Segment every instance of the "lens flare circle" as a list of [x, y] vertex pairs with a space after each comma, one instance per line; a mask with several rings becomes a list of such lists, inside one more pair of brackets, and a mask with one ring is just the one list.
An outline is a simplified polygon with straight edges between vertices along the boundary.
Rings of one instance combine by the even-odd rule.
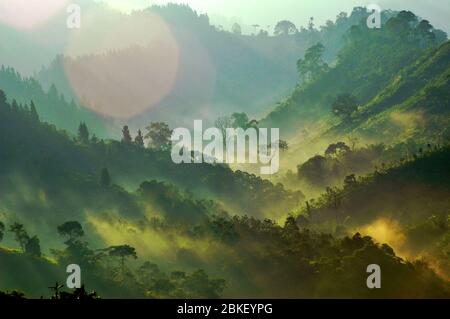
[[25, 0], [0, 0], [0, 22], [14, 28], [24, 30], [29, 30], [37, 27], [47, 21], [61, 10], [65, 9], [68, 4], [68, 0], [41, 0], [37, 1]]
[[141, 15], [130, 17], [125, 15], [120, 19], [121, 23], [112, 23], [117, 20], [104, 21], [96, 12], [83, 13], [82, 28], [73, 32], [65, 54], [74, 58], [66, 59], [64, 66], [65, 72], [72, 89], [82, 104], [96, 112], [110, 117], [126, 119], [137, 115], [155, 106], [166, 96], [171, 92], [176, 81], [179, 57], [179, 50], [177, 42], [165, 21], [160, 17], [150, 12], [142, 12]]

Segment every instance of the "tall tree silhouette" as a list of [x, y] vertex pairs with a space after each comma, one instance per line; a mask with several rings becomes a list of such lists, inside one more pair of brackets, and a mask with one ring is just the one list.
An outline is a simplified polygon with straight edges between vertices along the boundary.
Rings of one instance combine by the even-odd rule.
[[134, 141], [136, 145], [140, 147], [144, 147], [144, 138], [141, 130], [139, 129], [136, 138], [135, 136], [135, 141]]
[[81, 122], [78, 129], [78, 141], [84, 144], [87, 144], [89, 141], [89, 131], [86, 124], [83, 122]]
[[132, 143], [132, 138], [130, 133], [129, 128], [128, 126], [124, 126], [122, 130], [122, 142], [125, 143]]
[[19, 244], [22, 250], [22, 252], [30, 254], [36, 256], [40, 257], [41, 253], [40, 242], [37, 236], [30, 237], [24, 227], [24, 225], [16, 222], [10, 226], [9, 231], [15, 233], [15, 239]]
[[4, 91], [0, 89], [0, 106], [6, 106], [7, 99], [6, 95]]
[[84, 236], [84, 232], [82, 227], [80, 223], [76, 221], [69, 221], [57, 227], [58, 233], [62, 236], [66, 236], [69, 238], [68, 242], [73, 242], [77, 240], [81, 237]]
[[30, 116], [33, 121], [38, 122], [39, 120], [39, 116], [34, 103], [35, 102], [31, 101], [30, 108]]
[[295, 25], [295, 24], [290, 21], [284, 20], [277, 23], [274, 30], [274, 33], [276, 36], [283, 35], [285, 36], [295, 34], [299, 31], [298, 30]]
[[27, 251], [26, 250], [26, 245], [30, 239], [30, 238], [24, 227], [24, 225], [17, 222], [11, 225], [10, 226], [9, 231], [15, 234], [15, 239], [19, 244], [23, 252]]
[[121, 245], [117, 246], [112, 246], [108, 248], [108, 252], [110, 256], [119, 258], [121, 267], [122, 274], [126, 273], [125, 272], [125, 262], [127, 258], [132, 258], [137, 259], [137, 256], [135, 248], [131, 246], [127, 245]]

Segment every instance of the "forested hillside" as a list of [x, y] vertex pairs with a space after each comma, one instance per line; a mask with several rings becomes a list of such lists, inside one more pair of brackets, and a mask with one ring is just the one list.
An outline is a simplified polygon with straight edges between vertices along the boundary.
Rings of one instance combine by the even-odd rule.
[[[76, 142], [48, 125], [39, 122], [33, 110], [10, 106], [3, 95], [0, 106], [2, 163], [1, 172], [1, 234], [8, 246], [14, 246], [13, 235], [22, 249], [14, 251], [2, 250], [0, 254], [2, 271], [9, 271], [17, 262], [40, 268], [42, 282], [32, 281], [11, 278], [0, 287], [17, 287], [36, 297], [48, 286], [43, 281], [60, 278], [64, 263], [77, 261], [87, 272], [86, 282], [102, 296], [155, 297], [216, 297], [220, 296], [301, 297], [443, 297], [448, 295], [448, 285], [433, 272], [425, 262], [408, 262], [396, 256], [389, 246], [375, 243], [372, 238], [354, 234], [338, 238], [322, 230], [316, 231], [291, 216], [281, 226], [273, 220], [245, 216], [262, 212], [275, 203], [277, 212], [287, 213], [289, 203], [298, 204], [299, 198], [277, 186], [242, 173], [234, 173], [225, 167], [204, 165], [188, 170], [173, 166], [164, 151], [142, 149], [133, 144], [87, 140], [83, 124]], [[220, 200], [232, 199], [236, 210], [227, 212], [218, 202], [199, 199], [167, 183], [154, 181], [141, 183], [137, 191], [127, 191], [118, 184], [121, 171], [131, 178], [135, 169], [141, 169], [141, 178], [171, 179], [195, 191], [198, 180], [208, 186], [211, 196]], [[376, 291], [365, 290], [365, 265], [375, 258], [388, 271], [384, 289]], [[65, 242], [56, 240], [56, 229], [61, 236], [68, 238]], [[247, 206], [234, 217], [240, 203]], [[139, 164], [139, 158], [144, 158], [146, 165]], [[336, 262], [341, 269], [336, 273]], [[17, 134], [8, 134], [16, 128]]]
[[[280, 209], [287, 210], [295, 206], [302, 197], [301, 193], [287, 191], [280, 185], [274, 185], [268, 181], [241, 171], [233, 172], [227, 165], [191, 164], [176, 165], [172, 162], [169, 150], [160, 145], [147, 149], [141, 144], [131, 141], [103, 140], [89, 134], [89, 129], [85, 123], [80, 124], [78, 135], [74, 140], [66, 132], [56, 130], [52, 125], [40, 123], [36, 108], [21, 107], [16, 104], [11, 105], [5, 102], [6, 98], [2, 92], [0, 126], [2, 167], [0, 168], [12, 185], [4, 189], [12, 192], [20, 192], [20, 183], [12, 183], [11, 178], [26, 178], [25, 184], [37, 182], [32, 188], [49, 187], [70, 195], [70, 189], [76, 190], [81, 182], [95, 183], [103, 169], [107, 169], [113, 181], [133, 191], [144, 181], [155, 179], [175, 184], [182, 190], [189, 190], [193, 197], [203, 197], [217, 200], [232, 211], [255, 216], [273, 215], [282, 216]], [[60, 203], [62, 211], [65, 204], [66, 208], [72, 201], [55, 196]], [[93, 193], [81, 200], [83, 201], [91, 197], [94, 204], [98, 200]], [[179, 218], [188, 218], [185, 211]], [[125, 214], [131, 214], [134, 209], [128, 209]], [[74, 205], [79, 205], [79, 201], [73, 201]], [[157, 130], [156, 134], [164, 134]], [[169, 134], [166, 139], [171, 139]]]
[[[310, 48], [310, 59], [317, 57], [317, 61], [300, 60], [299, 62], [312, 63], [309, 68], [299, 68], [300, 75], [307, 76], [307, 81], [302, 85], [285, 101], [278, 106], [263, 122], [267, 125], [286, 128], [284, 132], [287, 136], [295, 135], [302, 128], [307, 127], [310, 120], [333, 120], [333, 117], [342, 118], [344, 125], [351, 126], [353, 118], [358, 119], [359, 112], [370, 107], [373, 115], [376, 109], [369, 106], [374, 99], [386, 98], [384, 91], [395, 83], [395, 88], [404, 83], [411, 83], [415, 87], [401, 93], [404, 94], [396, 100], [386, 100], [383, 108], [386, 109], [404, 101], [426, 84], [422, 81], [416, 82], [410, 71], [415, 66], [421, 65], [426, 60], [429, 65], [433, 64], [433, 70], [438, 70], [438, 78], [442, 71], [442, 67], [448, 62], [444, 47], [439, 55], [441, 56], [440, 62], [435, 59], [430, 59], [430, 50], [438, 48], [446, 39], [445, 33], [434, 29], [427, 20], [421, 20], [411, 12], [404, 11], [387, 20], [383, 28], [379, 29], [368, 29], [364, 22], [357, 26], [353, 26], [347, 34], [347, 44], [340, 52], [335, 66], [318, 68], [317, 65], [324, 65], [324, 61], [320, 58], [323, 53], [320, 46], [314, 46]], [[333, 113], [333, 105], [338, 99], [347, 94], [353, 98], [350, 102], [345, 103], [346, 109], [338, 109]]]
[[30, 104], [32, 100], [36, 109], [39, 114], [40, 119], [45, 122], [54, 124], [58, 128], [64, 129], [74, 134], [76, 133], [80, 122], [85, 122], [90, 128], [92, 133], [100, 137], [105, 137], [110, 135], [105, 126], [106, 119], [95, 113], [91, 112], [85, 108], [76, 104], [72, 99], [70, 102], [58, 91], [54, 85], [50, 87], [46, 92], [39, 82], [33, 78], [24, 78], [12, 68], [2, 66], [0, 70], [0, 87], [3, 91], [8, 93], [9, 102], [15, 101], [19, 104]]
[[[80, 1], [86, 13], [80, 32], [57, 28], [66, 15], [60, 14], [28, 32], [0, 24], [0, 64], [5, 64], [0, 70], [0, 299], [40, 298], [68, 299], [137, 298], [450, 298], [450, 92], [450, 44], [445, 33], [410, 11], [382, 11], [380, 29], [368, 29], [366, 8], [356, 7], [349, 15], [342, 13], [322, 26], [315, 26], [313, 17], [303, 28], [283, 19], [274, 27], [273, 34], [256, 23], [254, 35], [244, 35], [236, 23], [231, 31], [212, 25], [208, 17], [184, 5], [153, 6], [126, 15], [89, 0]], [[191, 127], [193, 119], [201, 119], [223, 133], [228, 128], [243, 128], [259, 135], [263, 128], [280, 128], [281, 139], [264, 147], [280, 151], [280, 172], [269, 177], [251, 173], [256, 166], [244, 164], [175, 164], [171, 157], [173, 128], [179, 125]], [[81, 266], [83, 287], [72, 290], [63, 288], [69, 263]], [[369, 289], [367, 266], [377, 264], [382, 272], [382, 288]], [[187, 154], [193, 159], [203, 156], [197, 150]], [[36, 51], [34, 57], [26, 58], [22, 53]], [[43, 46], [39, 40], [48, 39], [49, 47]]]

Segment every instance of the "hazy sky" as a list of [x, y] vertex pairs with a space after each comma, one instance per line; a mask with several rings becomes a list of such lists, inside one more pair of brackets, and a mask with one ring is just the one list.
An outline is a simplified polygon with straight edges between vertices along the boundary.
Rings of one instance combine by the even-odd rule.
[[262, 26], [273, 25], [279, 20], [286, 19], [293, 21], [297, 25], [306, 25], [309, 17], [313, 16], [318, 24], [322, 24], [328, 19], [333, 19], [339, 12], [344, 11], [350, 12], [354, 6], [362, 6], [373, 3], [379, 5], [384, 9], [391, 9], [395, 10], [408, 9], [414, 12], [421, 17], [429, 19], [435, 27], [441, 28], [450, 33], [450, 0], [102, 0], [125, 11], [143, 8], [151, 4], [183, 3], [188, 4], [194, 9], [201, 13], [207, 13], [213, 17], [221, 16], [228, 19], [233, 18], [239, 20], [248, 25], [259, 24]]

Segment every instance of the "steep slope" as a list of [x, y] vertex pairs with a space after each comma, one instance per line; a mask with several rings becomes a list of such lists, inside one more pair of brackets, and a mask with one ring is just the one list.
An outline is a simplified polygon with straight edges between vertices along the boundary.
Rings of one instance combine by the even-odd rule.
[[402, 70], [394, 80], [371, 101], [365, 105], [354, 116], [356, 129], [353, 131], [362, 136], [375, 137], [381, 140], [390, 140], [395, 143], [411, 139], [423, 144], [433, 142], [442, 143], [450, 139], [450, 42], [447, 42], [438, 48], [431, 50], [418, 59], [411, 65]]
[[437, 47], [443, 40], [441, 31], [435, 30], [430, 26], [426, 31], [422, 31], [418, 17], [409, 12], [401, 12], [395, 17], [390, 18], [381, 30], [369, 29], [363, 24], [352, 27], [348, 34], [348, 43], [341, 51], [336, 65], [310, 82], [300, 86], [289, 98], [278, 106], [262, 123], [275, 127], [282, 127], [285, 136], [294, 136], [311, 121], [336, 122], [331, 111], [331, 106], [338, 95], [348, 93], [355, 96], [360, 106], [368, 103], [395, 80], [400, 72], [405, 68], [413, 64], [431, 47]]

